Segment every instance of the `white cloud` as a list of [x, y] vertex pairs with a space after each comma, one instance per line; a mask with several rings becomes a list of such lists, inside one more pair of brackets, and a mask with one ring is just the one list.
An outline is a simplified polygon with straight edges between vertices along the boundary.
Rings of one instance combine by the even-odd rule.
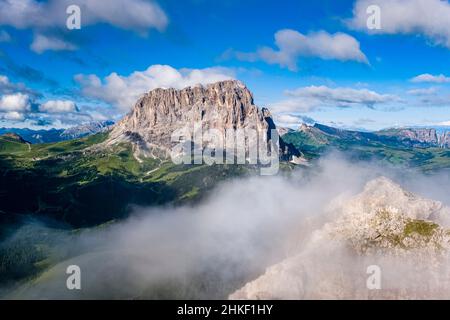
[[445, 121], [437, 123], [437, 125], [444, 126], [450, 126], [450, 119], [449, 121]]
[[[327, 60], [351, 61], [355, 61], [368, 64], [368, 60], [364, 53], [360, 50], [360, 43], [350, 35], [343, 33], [330, 34], [324, 31], [313, 32], [306, 35], [302, 34], [297, 31], [289, 29], [284, 29], [275, 33], [275, 44], [278, 48], [263, 47], [252, 53], [234, 52], [237, 59], [248, 61], [262, 60], [270, 64], [277, 64], [290, 70], [294, 71], [298, 70], [297, 61], [299, 57], [316, 57]], [[229, 50], [227, 55], [230, 55]]]
[[20, 93], [28, 95], [30, 99], [35, 97], [39, 95], [37, 92], [27, 87], [26, 86], [25, 84], [21, 83], [15, 83], [11, 82], [9, 78], [6, 76], [0, 74], [0, 95], [6, 95]]
[[78, 110], [75, 103], [73, 101], [65, 100], [50, 100], [46, 102], [39, 106], [39, 112], [56, 113], [62, 113], [77, 112]]
[[271, 110], [274, 114], [286, 112], [308, 112], [316, 110], [325, 105], [320, 105], [320, 101], [313, 99], [289, 98], [276, 102], [271, 105]]
[[325, 86], [309, 86], [290, 91], [286, 91], [287, 95], [295, 97], [319, 99], [320, 101], [327, 102], [333, 102], [339, 105], [345, 106], [347, 105], [358, 104], [365, 105], [372, 108], [377, 103], [381, 103], [398, 100], [396, 96], [378, 93], [367, 89], [340, 88], [332, 88]]
[[17, 94], [11, 94], [2, 96], [0, 99], [0, 112], [13, 112], [11, 111], [24, 112], [30, 110], [31, 107], [30, 102], [29, 96], [25, 94], [19, 93], [15, 93]]
[[276, 115], [275, 118], [277, 122], [277, 123], [290, 124], [297, 124], [301, 122], [301, 118], [300, 117], [289, 114], [279, 114], [281, 115]]
[[315, 120], [307, 116], [302, 115], [285, 113], [280, 113], [282, 114], [274, 114], [275, 121], [277, 124], [277, 126], [288, 127], [294, 127], [298, 125], [303, 123], [310, 124], [314, 124]]
[[17, 91], [27, 91], [26, 87], [22, 84], [15, 84], [11, 83], [8, 77], [3, 75], [0, 75], [0, 94], [7, 94], [14, 93]]
[[[357, 0], [353, 9], [353, 17], [347, 21], [349, 27], [370, 33], [391, 34], [413, 34], [411, 35], [421, 34], [431, 41], [435, 44], [444, 46], [450, 49], [450, 5], [448, 1], [434, 0]], [[368, 6], [376, 4], [381, 8], [381, 29], [369, 30], [366, 25], [368, 16], [366, 12]]]
[[60, 51], [66, 50], [70, 51], [76, 49], [76, 46], [68, 42], [58, 38], [52, 37], [48, 37], [41, 34], [37, 34], [34, 38], [32, 43], [30, 47], [34, 52], [38, 53], [42, 53], [47, 50]]
[[12, 112], [0, 113], [0, 119], [4, 120], [15, 121], [19, 121], [24, 120], [25, 117], [24, 114], [16, 111], [10, 111]]
[[448, 77], [442, 74], [436, 75], [434, 75], [426, 73], [427, 74], [422, 74], [415, 77], [410, 80], [412, 82], [419, 83], [423, 82], [436, 83], [446, 83], [450, 82], [450, 77]]
[[420, 88], [414, 89], [407, 91], [407, 93], [412, 95], [419, 96], [433, 95], [434, 94], [437, 92], [437, 88], [433, 87], [429, 87], [431, 88]]
[[32, 91], [19, 83], [12, 83], [5, 75], [0, 75], [0, 126], [26, 127], [43, 128], [49, 129], [55, 127], [70, 127], [85, 122], [112, 119], [112, 113], [107, 114], [102, 112], [112, 111], [106, 108], [102, 110], [96, 105], [83, 105], [80, 111], [75, 102], [67, 100], [60, 100], [56, 99], [47, 101], [44, 103], [40, 103], [35, 99], [43, 95]]
[[378, 104], [382, 104], [390, 102], [397, 102], [401, 101], [400, 98], [394, 95], [386, 94], [382, 94], [366, 89], [357, 89], [341, 87], [336, 88], [332, 88], [325, 86], [308, 86], [285, 92], [290, 98], [274, 104], [273, 107], [276, 112], [308, 112], [323, 108], [338, 107], [346, 107], [365, 106], [373, 109]]
[[0, 85], [8, 85], [10, 83], [8, 77], [3, 75], [0, 75]]
[[69, 5], [77, 5], [81, 8], [82, 18], [82, 27], [98, 23], [106, 23], [120, 28], [133, 30], [139, 32], [144, 32], [151, 28], [155, 28], [161, 31], [167, 26], [168, 22], [167, 16], [160, 6], [153, 1], [137, 0], [50, 0], [46, 2], [33, 0], [4, 0], [0, 2], [0, 20], [2, 25], [8, 25], [19, 29], [32, 28], [64, 28], [67, 16], [66, 9]]
[[176, 69], [167, 65], [153, 65], [142, 71], [136, 71], [127, 76], [121, 76], [114, 72], [109, 75], [102, 80], [97, 75], [76, 75], [75, 79], [81, 86], [83, 94], [90, 97], [102, 100], [113, 105], [126, 112], [130, 110], [134, 105], [136, 101], [142, 94], [159, 87], [166, 88], [172, 87], [178, 89], [199, 84], [205, 84], [235, 78], [234, 71], [228, 68], [216, 67], [201, 69]]
[[16, 85], [12, 84], [7, 76], [1, 75], [0, 76], [0, 94], [11, 93], [15, 88], [16, 90]]
[[[150, 29], [164, 30], [168, 24], [169, 20], [166, 14], [156, 2], [144, 0], [52, 0], [45, 1], [28, 0], [0, 0], [0, 25], [11, 26], [18, 29], [31, 29], [35, 31], [36, 35], [30, 48], [37, 53], [41, 53], [47, 50], [75, 50], [76, 46], [61, 37], [55, 37], [53, 30], [66, 30], [66, 20], [68, 16], [65, 11], [69, 5], [78, 5], [81, 10], [81, 28], [100, 23], [108, 24], [123, 29], [132, 30], [142, 35], [146, 35]], [[0, 31], [0, 43], [2, 38], [9, 39], [9, 34]]]

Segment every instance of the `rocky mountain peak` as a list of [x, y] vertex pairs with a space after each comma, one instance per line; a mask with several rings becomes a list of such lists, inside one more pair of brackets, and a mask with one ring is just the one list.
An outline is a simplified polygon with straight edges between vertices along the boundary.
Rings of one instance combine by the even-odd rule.
[[[450, 237], [449, 224], [450, 208], [445, 206], [441, 202], [425, 198], [404, 189], [398, 184], [385, 177], [381, 177], [368, 182], [362, 192], [352, 197], [343, 196], [335, 199], [328, 205], [325, 224], [317, 222], [318, 229], [313, 229], [296, 251], [284, 260], [268, 268], [265, 273], [255, 280], [251, 281], [228, 297], [232, 299], [423, 299], [437, 295], [448, 296], [448, 291], [443, 291], [441, 283], [447, 283], [448, 273], [442, 271], [448, 263], [447, 259], [450, 248]], [[368, 290], [367, 282], [369, 265], [379, 267], [382, 272], [383, 290]]]
[[[223, 133], [228, 129], [252, 129], [261, 132], [265, 132], [276, 127], [267, 108], [260, 109], [255, 105], [252, 93], [242, 82], [235, 80], [219, 81], [212, 84], [189, 87], [179, 90], [172, 88], [159, 88], [146, 93], [138, 100], [130, 113], [113, 128], [108, 143], [114, 143], [126, 140], [132, 142], [141, 150], [159, 149], [167, 153], [173, 146], [171, 139], [172, 134], [177, 130], [189, 127], [201, 122], [203, 130], [216, 129]], [[301, 154], [291, 146], [280, 143], [284, 147], [282, 154], [292, 156]]]

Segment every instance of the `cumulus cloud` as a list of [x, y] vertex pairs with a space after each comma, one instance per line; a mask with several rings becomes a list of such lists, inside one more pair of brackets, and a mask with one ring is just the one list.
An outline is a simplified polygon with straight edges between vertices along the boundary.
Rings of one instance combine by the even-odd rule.
[[438, 125], [445, 126], [450, 126], [450, 120], [448, 121], [439, 122]]
[[[416, 98], [410, 102], [416, 106], [423, 107], [445, 107], [450, 105], [450, 97], [445, 87], [441, 86], [433, 86], [425, 88], [417, 88], [409, 90], [407, 93], [413, 96], [416, 96]], [[417, 83], [428, 83], [441, 84], [450, 83], [450, 77], [445, 76], [444, 74], [434, 75], [426, 73], [425, 74], [421, 74], [410, 79], [410, 82]]]
[[229, 79], [233, 79], [235, 76], [234, 70], [221, 67], [216, 67], [201, 69], [176, 69], [167, 65], [153, 65], [142, 71], [136, 71], [127, 76], [123, 76], [114, 72], [102, 79], [95, 75], [76, 75], [75, 79], [81, 86], [82, 91], [85, 96], [98, 99], [104, 101], [117, 107], [120, 111], [125, 112], [129, 111], [134, 105], [137, 99], [144, 93], [156, 88], [174, 88], [178, 89], [199, 84], [206, 84]]
[[450, 82], [450, 77], [448, 77], [442, 74], [436, 75], [434, 75], [427, 73], [423, 74], [421, 74], [412, 78], [410, 81], [416, 83], [423, 83], [421, 82], [430, 83], [446, 83]]
[[295, 124], [299, 122], [300, 120], [300, 118], [296, 116], [289, 114], [280, 114], [282, 115], [278, 115], [274, 118], [276, 118], [277, 122], [291, 124]]
[[12, 83], [7, 76], [0, 75], [0, 126], [9, 126], [17, 128], [32, 128], [36, 129], [65, 128], [87, 122], [113, 119], [112, 110], [103, 110], [97, 106], [89, 105], [83, 105], [81, 110], [74, 101], [63, 99], [52, 99], [41, 102], [42, 95], [34, 92], [20, 83]]
[[292, 111], [303, 112], [307, 112], [326, 107], [347, 107], [364, 106], [369, 108], [373, 108], [378, 104], [382, 104], [390, 102], [401, 101], [401, 99], [394, 95], [386, 94], [382, 94], [366, 89], [357, 89], [341, 87], [333, 88], [325, 86], [309, 86], [292, 90], [288, 90], [284, 93], [290, 98], [274, 104], [274, 109], [280, 112]]
[[15, 93], [19, 92], [31, 95], [36, 95], [33, 91], [28, 88], [22, 83], [12, 83], [7, 76], [1, 75], [0, 76], [0, 94], [8, 94]]
[[432, 87], [428, 88], [422, 88], [412, 89], [406, 92], [408, 93], [408, 94], [417, 96], [432, 95], [436, 93], [438, 88]]
[[32, 44], [30, 45], [30, 49], [37, 53], [42, 53], [47, 50], [60, 51], [71, 51], [77, 49], [76, 46], [64, 40], [54, 37], [49, 37], [41, 34], [37, 34], [34, 38]]
[[0, 112], [9, 112], [11, 111], [24, 112], [29, 110], [31, 106], [30, 101], [30, 99], [28, 95], [20, 93], [15, 93], [17, 94], [11, 94], [2, 96], [0, 99]]
[[313, 32], [305, 35], [295, 30], [289, 29], [283, 29], [275, 33], [275, 44], [277, 48], [263, 47], [254, 52], [249, 53], [241, 52], [228, 52], [227, 55], [233, 54], [237, 59], [247, 61], [254, 61], [261, 60], [270, 64], [277, 64], [290, 70], [294, 71], [298, 70], [297, 61], [300, 57], [316, 57], [326, 60], [355, 61], [368, 64], [368, 60], [364, 53], [360, 50], [360, 44], [356, 39], [349, 35], [344, 33], [339, 33], [331, 34], [324, 31]]
[[4, 120], [19, 121], [24, 120], [25, 116], [24, 113], [19, 112], [15, 111], [9, 111], [11, 112], [1, 113], [0, 114], [0, 119]]
[[396, 100], [398, 98], [392, 95], [380, 94], [367, 89], [339, 88], [332, 88], [325, 86], [309, 86], [290, 91], [286, 91], [287, 95], [297, 97], [316, 98], [325, 101], [333, 101], [340, 104], [363, 104], [372, 107], [374, 104], [379, 103]]
[[302, 115], [292, 114], [287, 113], [284, 113], [280, 114], [275, 114], [274, 117], [275, 119], [277, 124], [283, 126], [287, 126], [289, 127], [294, 125], [298, 125], [302, 123], [310, 124], [314, 124], [316, 121], [310, 117]]
[[[357, 0], [353, 8], [353, 17], [347, 21], [348, 25], [352, 28], [370, 33], [389, 34], [410, 34], [412, 35], [421, 34], [433, 43], [450, 48], [450, 5], [448, 1], [434, 0]], [[377, 29], [371, 30], [367, 28], [367, 21], [368, 15], [366, 11], [369, 6], [374, 4], [379, 6], [381, 10], [381, 29]]]
[[[26, 94], [20, 93], [10, 94], [4, 95], [0, 97], [0, 119], [3, 120], [19, 121], [24, 119], [27, 112], [30, 111], [31, 107], [30, 97]], [[4, 78], [0, 78], [0, 82], [5, 79]]]
[[[0, 5], [0, 25], [10, 26], [19, 29], [32, 29], [37, 33], [31, 46], [32, 50], [39, 53], [49, 50], [75, 50], [76, 46], [59, 37], [49, 35], [55, 30], [65, 31], [66, 25], [66, 20], [68, 16], [66, 12], [67, 7], [71, 5], [78, 5], [81, 10], [81, 28], [100, 23], [107, 24], [123, 29], [131, 30], [145, 36], [150, 29], [155, 29], [162, 31], [167, 27], [169, 20], [166, 14], [156, 2], [143, 0], [110, 0], [106, 2], [102, 0], [50, 0], [46, 1], [28, 0], [1, 0]], [[0, 32], [0, 42], [2, 37]]]
[[61, 113], [74, 112], [78, 111], [76, 105], [73, 101], [65, 100], [50, 100], [46, 102], [39, 106], [39, 111], [43, 112], [52, 113]]
[[2, 25], [8, 25], [19, 29], [34, 28], [64, 28], [67, 19], [66, 8], [70, 5], [77, 5], [81, 8], [82, 16], [82, 25], [86, 26], [98, 23], [106, 23], [121, 28], [142, 32], [151, 28], [155, 28], [161, 31], [168, 25], [168, 17], [158, 4], [152, 1], [138, 0], [110, 0], [106, 2], [101, 0], [50, 0], [46, 2], [33, 0], [4, 0], [0, 2], [0, 20]]
[[[49, 249], [60, 263], [51, 266], [34, 281], [12, 290], [5, 290], [6, 297], [29, 299], [223, 299], [249, 281], [256, 279], [270, 266], [292, 256], [306, 252], [304, 263], [293, 269], [300, 276], [286, 279], [295, 279], [294, 286], [310, 280], [313, 285], [305, 285], [305, 294], [327, 293], [334, 297], [344, 292], [348, 298], [355, 298], [359, 289], [367, 293], [367, 266], [373, 264], [376, 256], [350, 250], [352, 239], [342, 242], [345, 246], [344, 251], [320, 231], [338, 222], [342, 212], [335, 209], [337, 203], [347, 203], [353, 195], [360, 193], [366, 183], [376, 177], [386, 176], [403, 185], [406, 189], [448, 204], [449, 177], [445, 174], [423, 175], [411, 170], [406, 174], [403, 168], [393, 168], [380, 163], [347, 161], [332, 155], [320, 159], [316, 170], [294, 170], [291, 177], [255, 177], [232, 180], [222, 185], [194, 206], [137, 208], [130, 218], [104, 227], [65, 233], [55, 229], [50, 230], [41, 225], [28, 224], [14, 234], [14, 239], [31, 239], [45, 233], [56, 246]], [[406, 262], [399, 257], [395, 264], [383, 267], [383, 276], [393, 276], [383, 280], [383, 293], [402, 298], [411, 291], [403, 291], [420, 283], [421, 289], [434, 290], [433, 298], [439, 298], [445, 292], [436, 287], [435, 278], [417, 268], [398, 268]], [[68, 265], [79, 265], [82, 271], [82, 290], [67, 290], [65, 285], [67, 278], [66, 269]], [[339, 276], [349, 273], [352, 286], [345, 286], [345, 291], [336, 291]], [[316, 281], [318, 277], [335, 274], [336, 268], [343, 273], [326, 284]], [[378, 205], [391, 202], [393, 206], [403, 208], [388, 196], [388, 200], [381, 200]], [[423, 259], [426, 265], [435, 265], [439, 260]], [[378, 194], [388, 194], [389, 190], [381, 186]], [[367, 212], [360, 210], [358, 218], [363, 219]], [[363, 228], [359, 220], [353, 225]], [[354, 205], [354, 211], [365, 207]], [[400, 280], [416, 280], [407, 284]], [[348, 225], [338, 224], [345, 230]], [[364, 229], [356, 229], [364, 234]], [[303, 275], [303, 281], [297, 281]]]

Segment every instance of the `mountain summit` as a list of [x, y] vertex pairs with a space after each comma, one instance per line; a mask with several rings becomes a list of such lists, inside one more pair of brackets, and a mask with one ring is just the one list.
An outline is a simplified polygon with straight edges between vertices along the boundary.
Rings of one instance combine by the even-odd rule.
[[[139, 99], [130, 113], [113, 128], [107, 143], [112, 144], [130, 140], [140, 151], [150, 151], [153, 155], [155, 150], [163, 151], [167, 155], [173, 145], [171, 138], [172, 134], [177, 130], [192, 126], [196, 123], [201, 123], [203, 130], [217, 129], [224, 134], [226, 129], [251, 129], [261, 132], [268, 132], [276, 127], [267, 108], [260, 109], [254, 104], [253, 95], [242, 82], [234, 80], [227, 80], [204, 86], [200, 85], [179, 90], [171, 88], [167, 89], [158, 88], [147, 93]], [[291, 145], [285, 143], [280, 139], [281, 157], [288, 161], [301, 156], [300, 152]]]
[[[433, 297], [448, 297], [448, 272], [443, 271], [448, 263], [448, 253], [450, 249], [450, 208], [438, 201], [425, 198], [404, 189], [398, 184], [385, 177], [379, 177], [368, 182], [361, 193], [351, 197], [342, 194], [330, 202], [326, 208], [325, 223], [317, 221], [317, 227], [303, 232], [309, 235], [294, 247], [299, 249], [282, 261], [268, 268], [265, 273], [230, 295], [231, 299], [426, 299]], [[369, 286], [370, 272], [374, 267], [382, 271], [382, 290], [374, 290]]]

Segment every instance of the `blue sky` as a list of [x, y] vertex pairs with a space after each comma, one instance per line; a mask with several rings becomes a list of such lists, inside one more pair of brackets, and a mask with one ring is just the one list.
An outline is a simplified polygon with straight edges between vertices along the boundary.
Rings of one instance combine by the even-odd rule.
[[[37, 128], [66, 127], [93, 120], [118, 119], [130, 110], [139, 95], [156, 87], [181, 87], [236, 77], [245, 83], [254, 94], [255, 102], [270, 109], [279, 125], [297, 127], [302, 122], [318, 122], [340, 127], [373, 130], [394, 126], [433, 126], [450, 124], [450, 3], [442, 0], [266, 1], [161, 0], [157, 1], [135, 0], [47, 0], [0, 0], [0, 126]], [[81, 30], [69, 30], [66, 26], [66, 8], [74, 3], [81, 9]], [[371, 30], [367, 28], [367, 7], [372, 4], [379, 5], [381, 29]]]

